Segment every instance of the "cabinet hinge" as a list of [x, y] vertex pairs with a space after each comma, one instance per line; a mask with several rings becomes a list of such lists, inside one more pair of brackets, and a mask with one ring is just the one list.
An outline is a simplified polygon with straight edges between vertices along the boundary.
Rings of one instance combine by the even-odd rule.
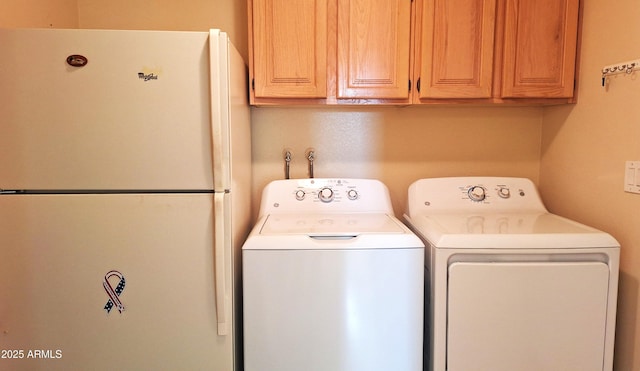
[[252, 78], [251, 81], [251, 89], [254, 90], [255, 90], [255, 79]]
[[417, 84], [416, 88], [419, 93], [420, 91], [420, 78], [418, 79], [416, 84]]
[[408, 82], [408, 90], [410, 93], [412, 85], [411, 80], [410, 79]]

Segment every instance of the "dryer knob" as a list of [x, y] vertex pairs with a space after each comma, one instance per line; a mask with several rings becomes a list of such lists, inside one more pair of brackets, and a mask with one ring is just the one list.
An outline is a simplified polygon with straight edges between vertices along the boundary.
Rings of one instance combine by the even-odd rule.
[[479, 186], [472, 186], [468, 191], [468, 195], [471, 200], [477, 202], [483, 201], [486, 197], [485, 189], [483, 187]]
[[509, 188], [504, 187], [500, 187], [498, 191], [498, 195], [502, 198], [506, 198], [505, 199], [510, 197], [510, 192]]
[[332, 189], [328, 188], [323, 188], [319, 190], [318, 195], [319, 199], [323, 202], [331, 202], [334, 198], [334, 193]]
[[295, 194], [296, 199], [299, 201], [300, 201], [304, 200], [305, 196], [305, 192], [302, 190], [297, 190]]
[[352, 189], [348, 191], [347, 194], [349, 200], [356, 200], [358, 197], [358, 192], [354, 189]]

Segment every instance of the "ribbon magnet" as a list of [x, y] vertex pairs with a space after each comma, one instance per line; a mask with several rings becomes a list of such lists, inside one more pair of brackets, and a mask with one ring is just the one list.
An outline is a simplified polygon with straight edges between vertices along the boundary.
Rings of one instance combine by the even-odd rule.
[[[106, 292], [109, 297], [109, 299], [103, 309], [109, 314], [115, 305], [121, 314], [125, 309], [122, 303], [119, 298], [124, 289], [125, 285], [125, 279], [123, 275], [118, 271], [112, 270], [105, 275], [103, 282], [103, 286]], [[114, 290], [109, 281], [110, 277], [115, 277], [119, 278], [118, 284]]]

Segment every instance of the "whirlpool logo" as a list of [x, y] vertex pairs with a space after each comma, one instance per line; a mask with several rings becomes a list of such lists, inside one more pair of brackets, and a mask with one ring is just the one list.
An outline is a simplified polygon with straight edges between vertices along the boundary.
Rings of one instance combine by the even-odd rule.
[[156, 80], [158, 79], [158, 75], [153, 73], [150, 73], [138, 72], [138, 78], [143, 80], [144, 81]]

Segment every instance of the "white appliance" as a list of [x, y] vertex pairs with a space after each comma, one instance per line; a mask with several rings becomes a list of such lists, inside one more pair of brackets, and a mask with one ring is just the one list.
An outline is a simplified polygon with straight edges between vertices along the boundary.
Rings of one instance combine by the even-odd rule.
[[0, 368], [16, 370], [233, 370], [238, 330], [235, 309], [239, 299], [240, 247], [250, 229], [250, 132], [244, 63], [224, 32], [187, 32], [0, 29], [0, 160], [0, 350]]
[[581, 371], [612, 370], [619, 262], [619, 243], [608, 234], [550, 213], [546, 210], [533, 183], [523, 178], [477, 177], [419, 179], [408, 189], [408, 207], [405, 217], [412, 229], [423, 238], [427, 246], [425, 263], [427, 283], [430, 293], [427, 297], [428, 354], [429, 370], [447, 371], [537, 371], [544, 370]]
[[259, 219], [243, 247], [244, 353], [246, 371], [418, 371], [422, 370], [423, 308], [423, 243], [394, 216], [387, 189], [380, 181], [361, 179], [307, 179], [274, 181], [264, 188]]

